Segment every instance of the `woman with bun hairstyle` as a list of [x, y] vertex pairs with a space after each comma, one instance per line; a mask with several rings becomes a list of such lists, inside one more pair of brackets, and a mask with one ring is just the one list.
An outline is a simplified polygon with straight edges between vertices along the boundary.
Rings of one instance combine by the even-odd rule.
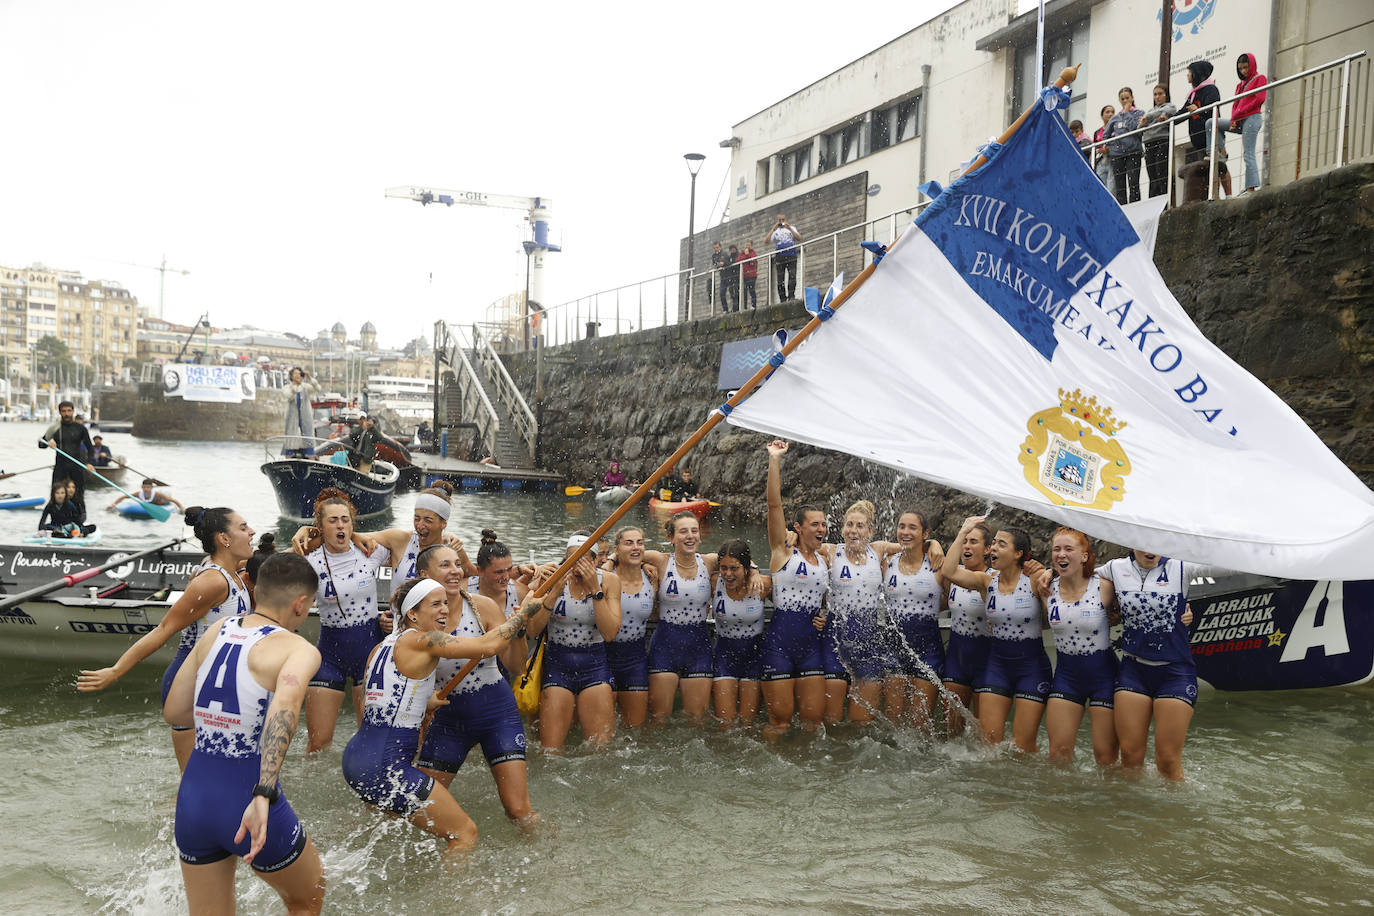
[[367, 666], [363, 722], [343, 753], [343, 771], [347, 784], [368, 804], [399, 816], [445, 841], [450, 853], [471, 849], [477, 838], [477, 828], [446, 788], [413, 765], [419, 742], [419, 731], [427, 710], [448, 702], [435, 700], [436, 669], [441, 659], [487, 658], [501, 651], [541, 606], [529, 600], [510, 619], [480, 637], [456, 637], [448, 634], [448, 601], [445, 587], [431, 578], [406, 581], [394, 591], [395, 628], [370, 655]]
[[[481, 747], [508, 817], [520, 827], [530, 829], [538, 820], [529, 799], [524, 725], [511, 687], [496, 660], [500, 657], [510, 669], [524, 662], [524, 638], [518, 634], [510, 639], [497, 656], [483, 658], [458, 684], [445, 705], [436, 710], [415, 764], [447, 788], [475, 745]], [[479, 637], [498, 628], [508, 619], [499, 606], [489, 598], [469, 592], [455, 551], [442, 544], [423, 549], [417, 560], [421, 578], [439, 582], [445, 589], [449, 635], [462, 638]], [[443, 688], [464, 667], [457, 659], [441, 659], [434, 673], [436, 687]]]
[[699, 519], [689, 511], [675, 513], [666, 523], [665, 529], [673, 548], [669, 553], [645, 550], [642, 561], [654, 567], [657, 573], [658, 623], [649, 645], [649, 715], [654, 724], [666, 721], [672, 713], [676, 693], [681, 692], [683, 713], [695, 723], [703, 721], [709, 707], [713, 674], [712, 635], [708, 621], [712, 600], [711, 581], [716, 569], [716, 555], [697, 553], [700, 542]]
[[945, 558], [940, 544], [930, 539], [930, 530], [922, 513], [909, 509], [898, 517], [895, 543], [881, 543], [886, 561], [883, 583], [888, 612], [895, 627], [892, 671], [885, 684], [886, 713], [891, 720], [930, 729], [945, 663], [945, 650], [939, 632], [939, 614], [944, 582], [939, 575]]
[[[605, 645], [616, 636], [620, 626], [621, 584], [618, 575], [595, 568], [595, 550], [585, 553], [562, 583], [553, 584], [541, 601], [550, 614], [534, 616], [527, 635], [535, 638], [548, 629], [539, 714], [540, 741], [545, 754], [561, 755], [575, 713], [589, 745], [603, 748], [614, 736], [614, 699]], [[585, 543], [592, 531], [582, 528], [568, 539], [564, 559]]]
[[315, 528], [321, 532], [322, 544], [305, 557], [315, 570], [319, 580], [315, 603], [321, 621], [318, 645], [322, 664], [309, 685], [304, 706], [308, 736], [307, 754], [318, 752], [331, 744], [349, 680], [352, 684], [354, 713], [361, 722], [363, 695], [362, 677], [369, 653], [382, 639], [377, 594], [378, 572], [385, 555], [376, 550], [371, 557], [353, 542], [356, 509], [343, 490], [327, 486], [316, 498], [314, 509]]
[[[108, 688], [139, 663], [157, 651], [175, 634], [181, 634], [176, 655], [163, 674], [161, 696], [164, 703], [176, 672], [209, 626], [226, 617], [247, 614], [252, 610], [249, 591], [237, 573], [239, 566], [253, 556], [253, 531], [238, 513], [227, 507], [206, 508], [195, 506], [186, 510], [185, 519], [208, 556], [182, 594], [155, 627], [130, 646], [112, 666], [95, 670], [82, 670], [77, 681], [77, 689], [83, 692], [95, 692]], [[194, 729], [173, 727], [173, 744], [180, 768], [184, 769], [194, 742]]]
[[644, 531], [636, 526], [620, 528], [613, 536], [609, 569], [620, 579], [621, 625], [614, 638], [605, 645], [617, 707], [626, 725], [634, 729], [645, 723], [649, 705], [650, 678], [646, 641], [647, 623], [656, 611], [658, 566], [645, 562], [646, 553]]
[[761, 701], [762, 639], [764, 627], [764, 601], [771, 593], [771, 579], [764, 578], [763, 589], [751, 588], [750, 581], [753, 564], [749, 545], [741, 539], [731, 539], [722, 544], [717, 553], [717, 570], [713, 590], [716, 636], [712, 690], [716, 719], [725, 727], [740, 723], [750, 726], [757, 716]]
[[516, 566], [510, 549], [498, 539], [493, 529], [483, 529], [476, 561], [477, 574], [469, 574], [467, 589], [470, 593], [483, 595], [496, 603], [507, 617], [514, 613], [530, 590], [530, 580], [536, 571], [533, 566]]
[[264, 561], [276, 552], [275, 543], [275, 535], [271, 532], [266, 532], [258, 537], [257, 546], [252, 556], [239, 566], [238, 572], [239, 577], [248, 592], [251, 607], [256, 608], [256, 583], [259, 569]]

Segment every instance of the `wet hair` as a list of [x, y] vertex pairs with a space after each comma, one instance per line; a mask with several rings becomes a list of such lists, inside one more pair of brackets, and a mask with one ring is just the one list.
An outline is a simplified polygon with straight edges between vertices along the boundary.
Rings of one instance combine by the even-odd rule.
[[737, 538], [728, 540], [719, 547], [717, 553], [718, 559], [729, 557], [739, 561], [746, 571], [752, 567], [751, 551], [747, 542]]
[[303, 596], [315, 594], [319, 583], [318, 576], [310, 562], [293, 552], [272, 553], [262, 562], [257, 575], [253, 577], [255, 582], [254, 595], [259, 606], [266, 606], [272, 609], [281, 609]]
[[141, 485], [151, 487], [156, 486], [156, 481], [152, 478], [146, 478], [142, 480]]
[[275, 535], [269, 531], [259, 537], [257, 546], [252, 556], [247, 560], [243, 569], [247, 576], [256, 583], [259, 570], [264, 561], [276, 553], [275, 542]]
[[357, 511], [355, 506], [345, 492], [335, 487], [324, 487], [317, 496], [314, 503], [314, 522], [316, 527], [323, 529], [323, 520], [326, 508], [330, 505], [344, 505], [348, 510], [351, 518], [356, 521]]
[[634, 525], [627, 525], [619, 529], [612, 535], [611, 542], [614, 547], [618, 547], [623, 536], [630, 531], [638, 531], [642, 534], [643, 530], [640, 526]]
[[985, 548], [990, 545], [993, 539], [993, 532], [990, 526], [985, 522], [978, 522], [970, 529], [970, 533], [975, 530], [981, 532], [983, 539]]
[[899, 522], [900, 518], [908, 514], [916, 516], [924, 532], [929, 533], [930, 527], [923, 512], [913, 509], [906, 509], [901, 512], [898, 517]]
[[852, 514], [858, 513], [864, 516], [870, 527], [874, 524], [876, 512], [876, 508], [872, 502], [867, 500], [858, 500], [845, 511], [845, 518]]
[[437, 480], [420, 492], [429, 493], [444, 499], [451, 499], [456, 490], [453, 484], [446, 480]]
[[405, 599], [409, 592], [422, 580], [418, 577], [411, 578], [394, 588], [390, 596], [390, 601], [396, 632], [400, 632], [412, 626], [408, 618], [401, 610]]
[[476, 558], [476, 564], [479, 568], [485, 570], [495, 560], [511, 556], [511, 551], [506, 545], [494, 539], [489, 541], [484, 539], [478, 551]]
[[1019, 555], [1017, 562], [1018, 566], [1023, 563], [1031, 556], [1031, 540], [1029, 535], [1024, 529], [1017, 527], [1004, 527], [997, 530], [1006, 533], [1011, 537], [1014, 549]]
[[495, 543], [498, 541], [498, 537], [495, 531], [489, 528], [483, 528], [480, 534], [480, 544], [485, 545], [491, 543]]
[[821, 512], [824, 516], [824, 510], [814, 505], [807, 504], [797, 507], [794, 511], [792, 521], [793, 528], [794, 527], [804, 524], [807, 515], [812, 512]]
[[[667, 535], [671, 538], [675, 536], [678, 522], [685, 518], [690, 518], [696, 520], [695, 514], [689, 511], [684, 510], [676, 513], [665, 523], [665, 528]], [[590, 530], [586, 534], [590, 535]]]
[[440, 549], [450, 549], [447, 544], [441, 542], [424, 548], [416, 555], [415, 566], [417, 571], [423, 568], [427, 569], [435, 553]]
[[1051, 544], [1054, 538], [1065, 535], [1076, 539], [1086, 552], [1086, 558], [1083, 570], [1084, 577], [1090, 576], [1096, 567], [1095, 554], [1091, 541], [1082, 531], [1064, 526], [1055, 529], [1051, 539]]
[[1171, 102], [1171, 94], [1168, 86], [1162, 83], [1161, 83], [1152, 88], [1156, 89], [1163, 90], [1166, 103]]
[[217, 547], [215, 539], [218, 534], [230, 531], [230, 518], [235, 511], [227, 507], [206, 508], [199, 506], [191, 506], [184, 511], [184, 518], [186, 525], [191, 527], [203, 550], [208, 554], [213, 554]]

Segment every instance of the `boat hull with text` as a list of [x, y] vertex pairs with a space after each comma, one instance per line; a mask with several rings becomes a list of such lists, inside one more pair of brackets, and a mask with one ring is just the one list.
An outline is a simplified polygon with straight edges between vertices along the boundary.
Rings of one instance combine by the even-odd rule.
[[282, 516], [295, 521], [308, 521], [314, 517], [314, 501], [325, 487], [336, 487], [345, 493], [353, 503], [360, 518], [379, 514], [389, 511], [400, 474], [394, 466], [380, 460], [373, 463], [372, 473], [366, 474], [347, 465], [309, 459], [285, 458], [264, 463], [261, 469], [271, 482]]

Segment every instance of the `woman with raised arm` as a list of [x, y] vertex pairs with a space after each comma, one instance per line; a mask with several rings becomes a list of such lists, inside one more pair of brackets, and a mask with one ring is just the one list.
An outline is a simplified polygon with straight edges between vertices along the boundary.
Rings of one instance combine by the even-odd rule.
[[[779, 439], [766, 445], [769, 458], [766, 489], [770, 554], [769, 568], [773, 578], [774, 613], [766, 629], [763, 646], [762, 690], [770, 721], [764, 735], [775, 739], [790, 730], [794, 712], [799, 713], [803, 730], [813, 731], [821, 724], [825, 705], [825, 688], [821, 645], [818, 628], [824, 624], [823, 603], [830, 581], [822, 547], [827, 528], [825, 511], [809, 505], [796, 508], [791, 529], [787, 526], [781, 498], [781, 462], [789, 444]], [[796, 546], [788, 545], [789, 530], [796, 535]]]
[[645, 561], [646, 554], [644, 533], [639, 527], [627, 526], [614, 533], [611, 568], [620, 580], [621, 625], [614, 638], [605, 644], [612, 686], [620, 714], [626, 725], [635, 728], [645, 723], [649, 706], [650, 676], [646, 643], [647, 623], [656, 609], [658, 567]]
[[[1031, 754], [1037, 750], [1037, 736], [1049, 692], [1051, 677], [1050, 663], [1042, 642], [1043, 607], [1022, 567], [1029, 559], [1031, 547], [1029, 535], [1022, 528], [997, 528], [990, 550], [991, 570], [977, 571], [960, 568], [955, 552], [946, 556], [941, 572], [946, 582], [978, 591], [986, 600], [986, 615], [991, 631], [992, 641], [982, 683], [975, 688], [979, 696], [979, 718], [988, 740], [997, 745], [1004, 739], [1006, 723], [1014, 705], [1013, 740], [1017, 748]], [[955, 540], [961, 544], [973, 528], [986, 519], [983, 515], [966, 519]]]
[[712, 690], [716, 719], [725, 727], [740, 723], [750, 726], [757, 716], [760, 703], [761, 652], [764, 623], [764, 600], [771, 592], [771, 580], [765, 579], [761, 589], [751, 588], [752, 557], [749, 545], [742, 540], [732, 539], [722, 544], [717, 554], [717, 573], [713, 586], [713, 595], [716, 636]]
[[344, 491], [328, 486], [317, 496], [314, 509], [315, 526], [321, 533], [321, 546], [305, 556], [319, 577], [315, 603], [320, 619], [319, 650], [322, 658], [319, 670], [310, 681], [305, 706], [308, 740], [307, 753], [315, 753], [331, 745], [348, 684], [351, 680], [353, 706], [357, 720], [361, 723], [363, 700], [363, 676], [368, 656], [383, 637], [377, 594], [378, 570], [385, 561], [385, 553], [376, 550], [371, 557], [353, 542], [356, 509]]
[[1097, 570], [1114, 587], [1122, 618], [1122, 654], [1114, 696], [1114, 720], [1120, 744], [1123, 771], [1129, 776], [1138, 776], [1143, 765], [1152, 720], [1154, 724], [1155, 760], [1159, 773], [1168, 780], [1183, 779], [1182, 754], [1197, 695], [1196, 671], [1191, 652], [1189, 627], [1193, 614], [1187, 606], [1189, 583], [1195, 576], [1211, 574], [1217, 570], [1133, 548], [1129, 556], [1112, 560]]
[[528, 600], [513, 617], [480, 637], [455, 637], [446, 632], [448, 617], [447, 593], [441, 584], [428, 578], [403, 583], [392, 595], [395, 606], [395, 629], [373, 652], [368, 662], [363, 723], [343, 752], [343, 773], [348, 784], [366, 803], [408, 819], [412, 823], [446, 841], [450, 852], [470, 849], [477, 840], [477, 827], [445, 788], [412, 764], [418, 749], [420, 725], [435, 694], [435, 671], [440, 659], [493, 657], [511, 641], [541, 604]]
[[712, 636], [708, 620], [712, 599], [711, 580], [716, 568], [717, 555], [696, 553], [700, 543], [699, 520], [691, 512], [681, 511], [672, 516], [664, 526], [673, 547], [672, 553], [647, 550], [643, 560], [657, 570], [659, 618], [649, 647], [649, 714], [654, 724], [666, 721], [672, 713], [675, 696], [680, 689], [684, 714], [695, 723], [702, 722], [710, 701], [713, 671]]
[[[982, 682], [991, 643], [986, 613], [986, 594], [975, 588], [966, 588], [950, 582], [947, 589], [947, 604], [951, 613], [948, 644], [945, 653], [944, 687], [959, 700], [963, 708], [948, 703], [947, 726], [950, 735], [963, 734], [969, 713], [976, 719], [978, 708], [974, 687]], [[993, 536], [990, 528], [981, 521], [968, 531], [961, 544], [957, 544], [962, 569], [972, 572], [987, 572], [986, 556]]]
[[894, 722], [905, 722], [929, 731], [932, 726], [940, 679], [944, 671], [945, 653], [939, 630], [939, 617], [942, 583], [937, 575], [945, 558], [940, 545], [932, 540], [924, 515], [916, 511], [905, 511], [898, 519], [895, 544], [882, 543], [887, 560], [883, 583], [888, 612], [895, 627], [892, 671], [885, 683], [886, 715]]
[[[84, 692], [95, 692], [111, 686], [137, 664], [156, 652], [175, 634], [181, 634], [176, 654], [162, 677], [161, 701], [165, 704], [168, 692], [179, 668], [209, 626], [226, 617], [247, 614], [251, 609], [250, 595], [236, 569], [253, 556], [253, 531], [238, 513], [228, 507], [206, 508], [194, 506], [186, 510], [185, 519], [208, 556], [183, 593], [154, 628], [139, 638], [111, 667], [81, 671], [77, 681], [77, 689]], [[172, 739], [179, 766], [184, 769], [194, 742], [194, 733], [190, 727], [173, 726]]]
[[[620, 626], [620, 581], [617, 574], [596, 569], [594, 550], [581, 557], [560, 588], [550, 588], [543, 598], [543, 606], [552, 613], [534, 618], [527, 635], [537, 637], [548, 628], [539, 714], [540, 742], [546, 754], [561, 755], [575, 713], [588, 743], [603, 748], [614, 736], [614, 700], [605, 644], [616, 636]], [[568, 539], [564, 559], [585, 542], [592, 531], [583, 528]]]
[[[508, 818], [526, 830], [539, 822], [529, 800], [524, 726], [510, 685], [494, 657], [486, 657], [458, 683], [447, 704], [436, 711], [415, 764], [447, 788], [473, 747], [480, 744]], [[439, 582], [444, 587], [448, 605], [449, 633], [456, 637], [479, 637], [499, 627], [507, 618], [501, 607], [489, 598], [465, 590], [465, 577], [455, 551], [442, 544], [423, 549], [416, 561], [422, 578]], [[508, 668], [524, 664], [523, 637], [516, 635], [499, 653]], [[436, 687], [442, 689], [463, 667], [456, 659], [442, 659], [435, 670]]]
[[1114, 722], [1113, 697], [1118, 665], [1110, 640], [1110, 613], [1114, 610], [1115, 596], [1111, 582], [1096, 573], [1093, 549], [1085, 533], [1061, 526], [1052, 537], [1050, 566], [1034, 578], [1035, 591], [1045, 604], [1048, 621], [1054, 636], [1057, 660], [1045, 715], [1050, 761], [1063, 766], [1072, 762], [1078, 732], [1086, 707], [1090, 720], [1094, 755], [1099, 766], [1109, 766], [1118, 760], [1118, 744]]
[[[849, 719], [862, 725], [872, 721], [881, 707], [884, 679], [892, 663], [886, 631], [886, 617], [883, 607], [883, 574], [882, 555], [886, 545], [872, 543], [875, 509], [870, 501], [860, 500], [846, 510], [841, 530], [842, 544], [826, 545], [829, 570], [827, 629], [822, 633], [827, 692], [825, 718], [826, 723], [840, 722], [844, 713], [844, 695], [837, 704], [831, 688], [836, 660], [845, 683], [849, 685]], [[828, 642], [833, 644], [838, 658], [832, 658]]]

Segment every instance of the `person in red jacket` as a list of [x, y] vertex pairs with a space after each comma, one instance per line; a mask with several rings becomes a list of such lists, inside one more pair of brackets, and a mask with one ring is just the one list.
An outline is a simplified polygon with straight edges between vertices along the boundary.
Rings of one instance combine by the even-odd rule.
[[[1231, 118], [1218, 120], [1219, 129], [1242, 134], [1245, 175], [1244, 191], [1258, 190], [1260, 183], [1260, 174], [1256, 153], [1262, 121], [1261, 108], [1267, 96], [1267, 91], [1260, 91], [1235, 101], [1232, 107]], [[1267, 78], [1258, 72], [1257, 60], [1254, 54], [1247, 52], [1239, 55], [1236, 65], [1236, 71], [1239, 81], [1236, 88], [1236, 95], [1267, 85]]]
[[740, 265], [743, 288], [743, 295], [738, 303], [742, 307], [744, 299], [748, 299], [751, 310], [757, 308], [756, 281], [758, 273], [758, 255], [753, 246], [752, 241], [746, 241], [744, 250], [739, 253], [736, 260]]

